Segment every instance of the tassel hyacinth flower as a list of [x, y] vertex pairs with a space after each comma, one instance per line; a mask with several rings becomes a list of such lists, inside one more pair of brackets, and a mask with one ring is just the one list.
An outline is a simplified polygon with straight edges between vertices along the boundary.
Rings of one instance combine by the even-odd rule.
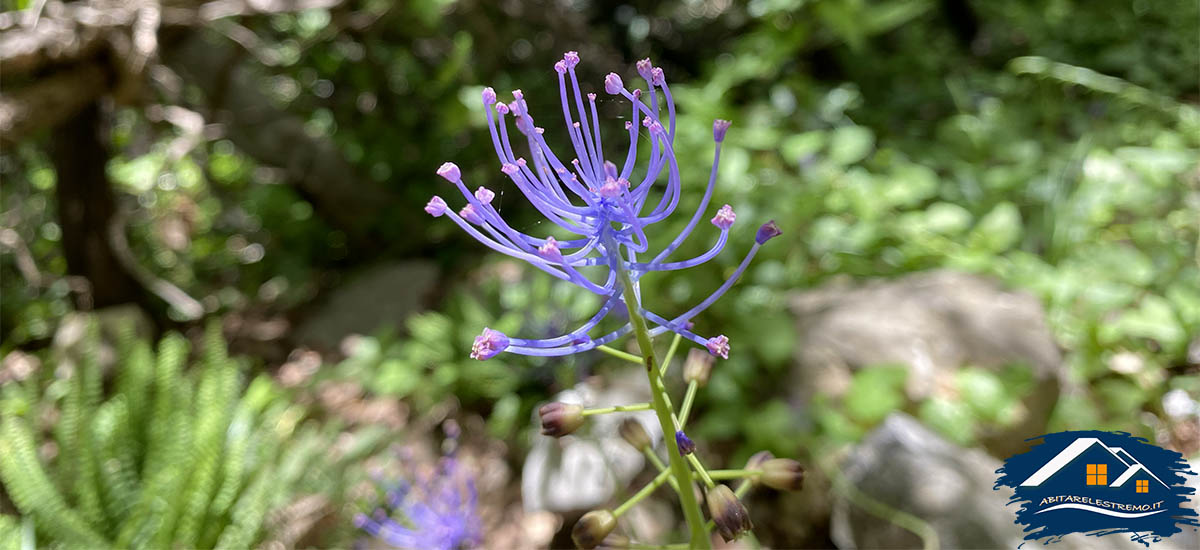
[[[447, 161], [436, 172], [456, 187], [467, 203], [456, 212], [443, 198], [434, 195], [424, 210], [434, 217], [446, 216], [485, 246], [606, 298], [599, 310], [578, 328], [556, 337], [537, 339], [512, 338], [488, 327], [476, 339], [469, 356], [482, 361], [504, 352], [535, 356], [562, 356], [586, 351], [616, 340], [634, 330], [631, 323], [596, 337], [588, 334], [616, 308], [626, 307], [619, 271], [626, 271], [640, 301], [637, 281], [646, 274], [696, 267], [716, 257], [724, 248], [737, 215], [728, 204], [716, 209], [709, 220], [719, 233], [709, 250], [691, 259], [669, 260], [707, 214], [719, 166], [721, 146], [730, 122], [716, 119], [713, 125], [715, 152], [711, 172], [700, 204], [681, 231], [662, 249], [651, 252], [648, 236], [654, 225], [671, 217], [680, 201], [681, 182], [675, 148], [676, 125], [675, 106], [662, 70], [646, 60], [638, 63], [638, 71], [646, 82], [648, 92], [627, 89], [616, 72], [606, 76], [603, 91], [628, 101], [632, 122], [625, 122], [628, 145], [622, 144], [623, 154], [608, 159], [603, 148], [595, 93], [583, 94], [574, 70], [580, 57], [569, 51], [554, 67], [558, 75], [563, 116], [572, 151], [562, 156], [552, 151], [529, 111], [522, 91], [514, 90], [509, 104], [499, 101], [490, 87], [481, 93], [491, 137], [503, 176], [511, 180], [536, 210], [574, 238], [529, 235], [510, 226], [492, 204], [496, 193], [482, 186], [472, 191], [456, 165]], [[730, 343], [726, 336], [703, 337], [689, 330], [689, 321], [721, 297], [743, 273], [763, 243], [781, 233], [772, 220], [759, 228], [752, 246], [728, 280], [693, 308], [669, 318], [636, 305], [649, 324], [651, 337], [671, 331], [704, 347], [713, 355], [728, 358]], [[643, 167], [637, 167], [640, 140], [649, 140], [649, 155]]]
[[[619, 74], [608, 73], [602, 91], [628, 103], [629, 121], [624, 123], [628, 143], [619, 143], [620, 154], [606, 158], [595, 93], [584, 93], [575, 74], [579, 54], [569, 51], [555, 65], [565, 126], [572, 150], [562, 157], [551, 150], [529, 111], [522, 91], [512, 91], [512, 102], [500, 102], [491, 87], [481, 92], [487, 122], [503, 176], [511, 180], [535, 209], [562, 231], [557, 235], [529, 235], [510, 226], [492, 204], [497, 193], [485, 187], [470, 188], [456, 165], [447, 161], [436, 172], [454, 185], [466, 202], [457, 211], [436, 195], [424, 208], [433, 217], [445, 216], [486, 246], [604, 298], [597, 312], [573, 331], [543, 339], [517, 338], [487, 327], [474, 341], [469, 357], [484, 361], [504, 352], [535, 356], [563, 356], [596, 349], [645, 366], [652, 402], [590, 409], [555, 402], [539, 408], [543, 434], [559, 438], [582, 428], [588, 415], [652, 409], [659, 420], [669, 466], [658, 457], [654, 443], [636, 421], [621, 425], [621, 436], [660, 469], [658, 476], [617, 507], [590, 511], [575, 525], [571, 536], [579, 548], [592, 548], [615, 536], [618, 518], [665, 483], [675, 490], [689, 530], [691, 548], [708, 548], [714, 527], [727, 541], [750, 528], [749, 517], [738, 496], [714, 479], [755, 479], [766, 476], [761, 469], [705, 471], [695, 443], [684, 432], [696, 391], [706, 383], [714, 357], [728, 359], [732, 347], [726, 335], [706, 337], [694, 333], [692, 320], [728, 291], [744, 272], [762, 245], [781, 233], [773, 221], [760, 225], [748, 252], [728, 279], [691, 309], [668, 317], [646, 309], [637, 282], [650, 273], [684, 270], [708, 262], [723, 251], [737, 217], [729, 204], [709, 210], [729, 121], [713, 121], [714, 158], [704, 194], [682, 229], [663, 248], [650, 249], [654, 225], [671, 218], [680, 202], [683, 187], [675, 148], [676, 112], [663, 70], [642, 59], [636, 67], [647, 88], [628, 90]], [[677, 414], [663, 380], [677, 345], [687, 338], [709, 354], [689, 360], [684, 373], [689, 386]], [[671, 258], [705, 217], [716, 229], [715, 241], [707, 251], [687, 260]], [[773, 468], [769, 484], [799, 488], [798, 471], [787, 464]], [[705, 483], [713, 522], [705, 522], [693, 487], [693, 472]], [[653, 337], [669, 332], [675, 335], [661, 368], [654, 350]], [[616, 350], [605, 345], [630, 333], [636, 337], [640, 356]], [[595, 329], [607, 316], [628, 314], [619, 328], [603, 333]]]

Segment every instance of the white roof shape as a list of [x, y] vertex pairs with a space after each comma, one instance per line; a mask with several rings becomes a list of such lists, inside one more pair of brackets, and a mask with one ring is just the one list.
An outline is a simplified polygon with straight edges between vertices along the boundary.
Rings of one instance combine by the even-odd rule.
[[1123, 464], [1127, 463], [1110, 448], [1105, 445], [1096, 438], [1079, 438], [1070, 444], [1022, 483], [1021, 486], [1039, 486], [1048, 479], [1092, 446], [1097, 445], [1107, 451]]
[[1164, 482], [1140, 463], [1136, 463], [1128, 468], [1125, 472], [1112, 483], [1108, 487], [1120, 487], [1140, 471], [1143, 471], [1164, 486], [1170, 488]]

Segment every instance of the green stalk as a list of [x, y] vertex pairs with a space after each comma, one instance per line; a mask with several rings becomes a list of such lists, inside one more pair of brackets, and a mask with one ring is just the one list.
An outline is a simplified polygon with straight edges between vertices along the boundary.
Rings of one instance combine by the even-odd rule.
[[669, 479], [669, 471], [663, 471], [653, 480], [626, 501], [612, 511], [613, 516], [618, 518], [636, 504], [645, 498]]
[[586, 416], [602, 414], [607, 414], [617, 412], [626, 412], [650, 410], [652, 405], [649, 403], [635, 403], [637, 404], [621, 405], [600, 408], [586, 409], [582, 410], [582, 415]]
[[681, 430], [685, 427], [689, 418], [694, 399], [698, 388], [698, 381], [692, 380], [688, 385], [678, 418]]
[[652, 398], [652, 405], [660, 423], [667, 449], [671, 474], [680, 488], [679, 497], [682, 510], [689, 528], [692, 548], [709, 549], [711, 545], [700, 508], [694, 494], [691, 473], [679, 451], [674, 435], [676, 430], [673, 421], [673, 412], [667, 404], [666, 391], [658, 366], [648, 328], [639, 310], [639, 304], [630, 276], [621, 263], [617, 263], [616, 270], [623, 288], [623, 295], [629, 314], [629, 318], [642, 354], [650, 385]]

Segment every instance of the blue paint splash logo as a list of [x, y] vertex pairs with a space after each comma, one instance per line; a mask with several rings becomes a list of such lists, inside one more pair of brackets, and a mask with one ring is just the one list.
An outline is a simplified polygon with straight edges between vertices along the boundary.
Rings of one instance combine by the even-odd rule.
[[1016, 522], [1025, 526], [1025, 540], [1053, 543], [1072, 532], [1098, 536], [1125, 533], [1146, 546], [1190, 527], [1193, 531], [1200, 525], [1198, 512], [1189, 506], [1189, 497], [1195, 490], [1185, 485], [1187, 475], [1193, 475], [1181, 454], [1149, 444], [1145, 439], [1122, 432], [1068, 431], [1041, 436], [1030, 451], [1010, 457], [997, 472], [1000, 476], [994, 488], [1011, 487], [1015, 493], [1008, 503], [1019, 505]]

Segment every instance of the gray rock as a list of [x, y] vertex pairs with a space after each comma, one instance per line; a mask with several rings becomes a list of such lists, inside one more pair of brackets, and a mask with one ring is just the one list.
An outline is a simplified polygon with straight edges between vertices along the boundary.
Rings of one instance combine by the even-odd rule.
[[986, 442], [989, 449], [1003, 457], [1018, 449], [1011, 445], [1042, 433], [1058, 395], [1062, 378], [1061, 353], [1046, 324], [1042, 305], [1030, 294], [1005, 290], [996, 281], [977, 275], [940, 270], [856, 286], [833, 286], [795, 294], [789, 304], [797, 319], [798, 337], [793, 400], [803, 409], [814, 395], [843, 396], [856, 369], [879, 365], [905, 365], [910, 368], [906, 388], [909, 399], [915, 402], [928, 397], [963, 365], [995, 369], [1015, 362], [1032, 366], [1038, 389], [1024, 401], [1026, 413], [1018, 425]]
[[300, 323], [294, 335], [298, 344], [325, 351], [336, 350], [344, 337], [354, 334], [369, 334], [385, 324], [401, 328], [408, 316], [424, 307], [438, 283], [438, 270], [432, 262], [418, 261], [403, 261], [372, 266], [359, 273], [324, 297], [311, 313]]
[[[1023, 527], [1015, 523], [1015, 508], [1006, 506], [1013, 493], [1010, 488], [993, 489], [1001, 462], [979, 450], [962, 448], [946, 441], [911, 417], [895, 412], [849, 453], [842, 466], [844, 477], [860, 492], [894, 509], [921, 518], [936, 531], [941, 548], [1017, 548], [1023, 541]], [[902, 527], [871, 514], [841, 491], [834, 491], [831, 524], [831, 537], [838, 547], [846, 550], [860, 548], [920, 548], [921, 539]], [[1065, 550], [1103, 548], [1126, 549], [1145, 548], [1122, 535], [1112, 535], [1101, 538], [1072, 534], [1053, 546]], [[1194, 531], [1187, 531], [1155, 544], [1155, 548], [1195, 548], [1199, 545]]]

